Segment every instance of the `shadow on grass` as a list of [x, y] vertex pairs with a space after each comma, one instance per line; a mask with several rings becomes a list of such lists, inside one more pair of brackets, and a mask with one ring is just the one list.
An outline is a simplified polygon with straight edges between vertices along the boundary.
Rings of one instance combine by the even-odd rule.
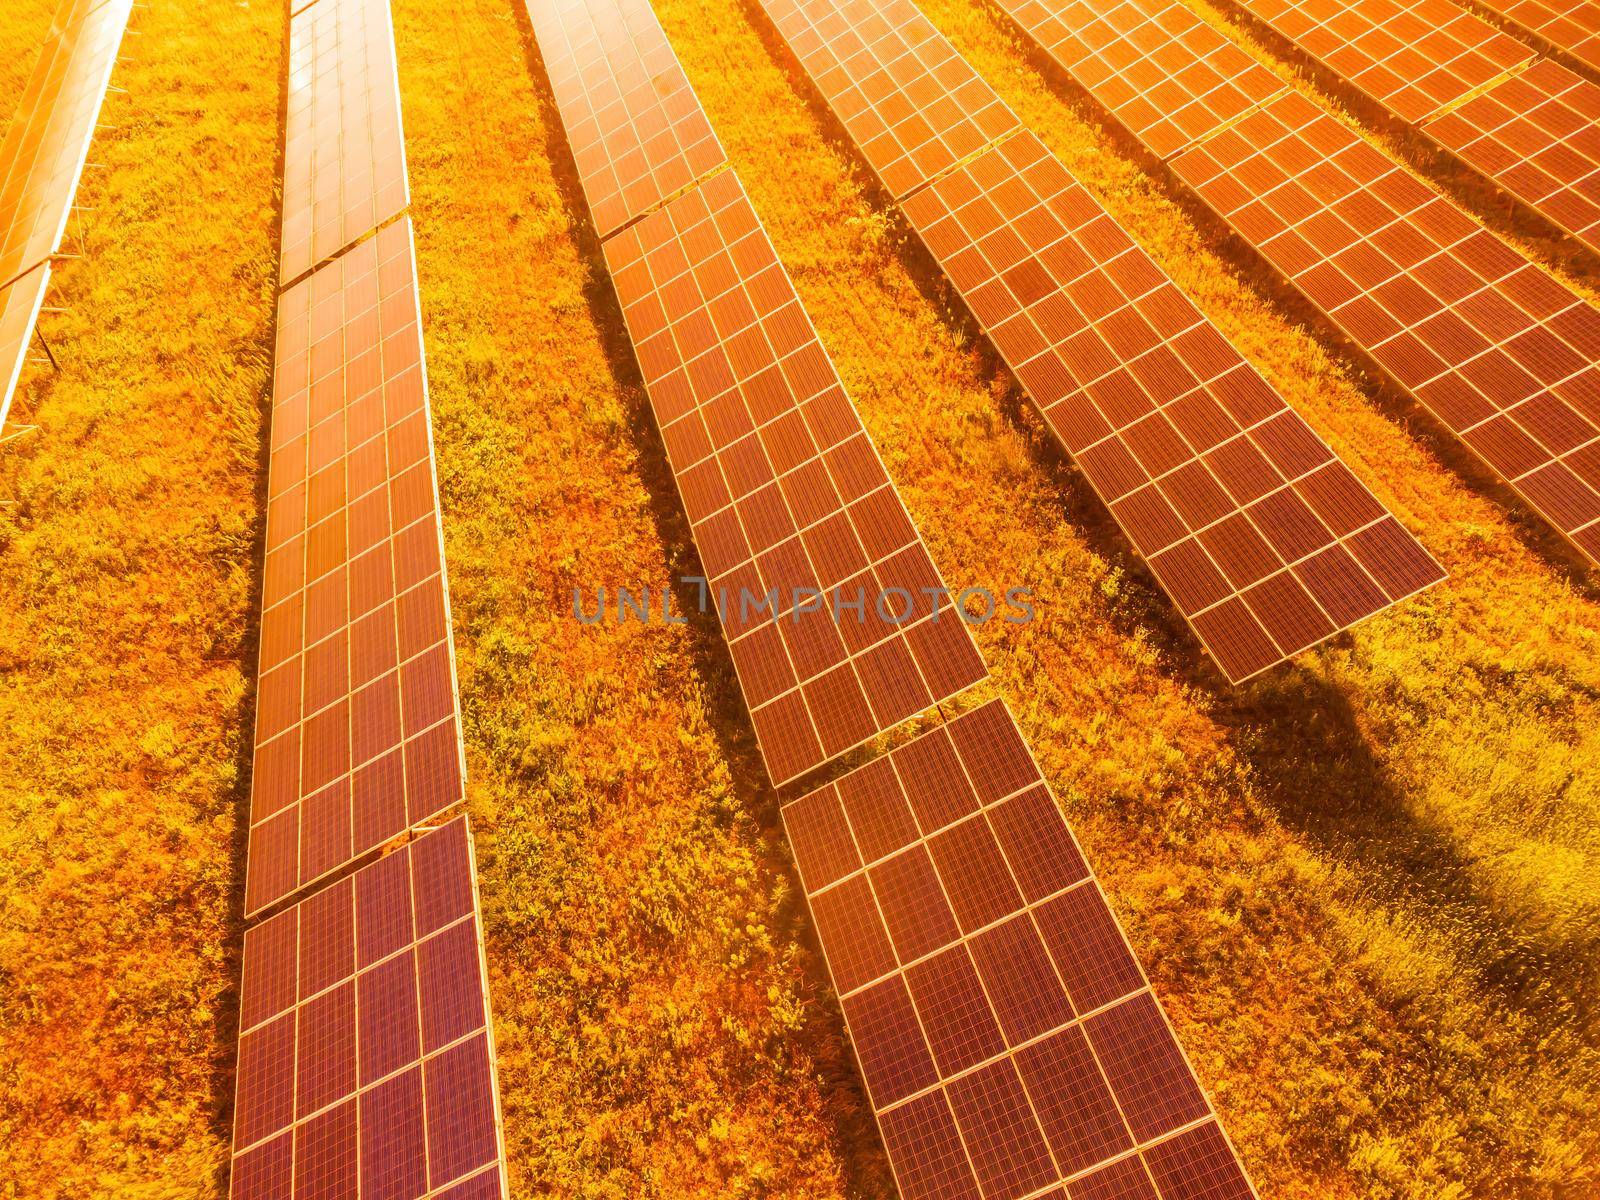
[[1215, 714], [1232, 732], [1232, 742], [1250, 769], [1259, 796], [1277, 819], [1323, 860], [1345, 864], [1377, 911], [1389, 910], [1445, 939], [1458, 963], [1470, 969], [1480, 991], [1496, 1004], [1535, 1014], [1546, 1024], [1573, 1023], [1577, 1036], [1595, 1041], [1600, 1028], [1586, 1028], [1580, 1014], [1600, 1011], [1600, 974], [1582, 968], [1595, 948], [1582, 941], [1552, 942], [1504, 912], [1477, 873], [1477, 866], [1452, 837], [1417, 816], [1362, 728], [1346, 693], [1309, 671], [1297, 667], [1257, 687]]
[[[538, 108], [544, 118], [546, 152], [578, 253], [589, 270], [583, 293], [618, 391], [625, 398], [629, 432], [656, 535], [668, 550], [675, 610], [686, 618], [689, 652], [697, 675], [706, 685], [709, 724], [744, 809], [755, 817], [773, 849], [764, 855], [766, 870], [788, 881], [788, 902], [780, 915], [785, 935], [808, 946], [807, 980], [813, 997], [822, 1002], [809, 1007], [803, 1039], [816, 1063], [844, 1060], [819, 1048], [843, 1045], [845, 1028], [804, 909], [803, 893], [789, 855], [781, 851], [779, 803], [804, 789], [791, 784], [780, 793], [769, 783], [715, 609], [701, 610], [698, 585], [684, 581], [687, 576], [704, 575], [610, 277], [548, 79], [542, 55], [522, 2], [510, 0]], [[873, 1130], [870, 1106], [853, 1071], [830, 1071], [818, 1082], [831, 1113], [840, 1114], [838, 1133], [851, 1195], [885, 1192], [890, 1172]]]

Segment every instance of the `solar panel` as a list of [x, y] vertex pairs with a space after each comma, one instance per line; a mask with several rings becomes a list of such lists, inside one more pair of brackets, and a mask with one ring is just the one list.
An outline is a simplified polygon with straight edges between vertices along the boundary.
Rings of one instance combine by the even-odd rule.
[[901, 1194], [905, 1200], [1042, 1196], [1239, 1200], [1255, 1195], [1052, 795], [1003, 702], [995, 700], [784, 806], [782, 815], [827, 965]]
[[35, 268], [23, 277], [0, 289], [0, 434], [3, 432], [18, 382], [28, 354], [29, 345], [47, 288], [50, 275], [50, 265], [46, 263]]
[[1600, 555], [1600, 313], [1297, 94], [1287, 94], [1174, 163], [1174, 169], [1397, 381], [1516, 489], [1527, 503], [1594, 560]]
[[[1303, 97], [1279, 89], [1233, 120], [1195, 131], [1195, 140], [1169, 159], [1176, 174], [1412, 395], [1590, 558], [1600, 561], [1600, 451], [1594, 442], [1599, 425], [1600, 313]], [[1219, 63], [1228, 40], [1213, 27], [1164, 20], [1165, 0], [1107, 0], [1106, 4], [1004, 0], [1026, 33], [1039, 29], [1040, 44], [1107, 106], [1123, 103], [1125, 84], [1077, 52], [1083, 41], [1104, 41], [1107, 26], [1125, 30], [1120, 43], [1145, 46], [1144, 67], [1184, 94], [1192, 80], [1212, 88], [1203, 65]], [[1145, 143], [1159, 153], [1174, 141], [1160, 132]]]
[[1343, 78], [1547, 218], [1595, 248], [1600, 243], [1600, 88], [1549, 59], [1537, 59], [1534, 50], [1448, 0], [1242, 0], [1243, 7]]
[[98, 117], [132, 7], [132, 0], [104, 0], [96, 5], [84, 0], [62, 0], [49, 37], [0, 148], [0, 287], [12, 282], [58, 253]]
[[391, 14], [387, 0], [320, 0], [290, 18], [279, 282], [289, 283], [405, 209], [409, 200]]
[[462, 798], [461, 746], [410, 219], [405, 217], [283, 292], [279, 302], [246, 913], [251, 914], [341, 867]]
[[527, 6], [595, 226], [602, 239], [647, 212], [727, 160], [647, 0], [530, 0]]
[[1180, 0], [1158, 3], [1081, 0], [996, 0], [1001, 9], [1158, 157], [1164, 158], [1205, 137], [1284, 90], [1287, 85], [1206, 24]]
[[[1228, 678], [1239, 682], [1443, 578], [1443, 571], [1032, 134], [1023, 129], [939, 176], [903, 201], [903, 211], [1066, 447]], [[829, 57], [813, 46], [805, 60], [862, 82], [883, 77], [876, 54], [914, 43], [978, 112], [1001, 102], [916, 9], [897, 0], [770, 0], [775, 25], [809, 43], [826, 32], [835, 45]], [[902, 64], [898, 77], [913, 88], [919, 77]], [[825, 95], [851, 95], [834, 79]], [[856, 23], [872, 31], [871, 38], [851, 37]], [[904, 27], [898, 43], [883, 31]]]
[[1423, 126], [1425, 132], [1513, 195], [1593, 247], [1600, 248], [1600, 88], [1550, 60], [1544, 60]]
[[735, 174], [723, 171], [605, 242], [605, 253], [655, 413], [768, 770], [775, 783], [784, 783], [983, 678], [984, 665]]
[[1547, 43], [1569, 53], [1592, 69], [1600, 70], [1600, 4], [1593, 0], [1494, 0], [1484, 6]]
[[330, 1197], [502, 1197], [500, 1121], [470, 834], [463, 815], [245, 932], [231, 1194], [234, 1200], [305, 1200]]
[[1017, 117], [966, 65], [951, 45], [922, 20], [912, 0], [887, 0], [882, 4], [853, 0], [833, 5], [791, 2], [768, 5], [774, 22], [891, 195], [898, 199], [929, 182], [964, 158], [1020, 126]]
[[1407, 121], [1419, 121], [1463, 98], [1535, 56], [1533, 50], [1447, 0], [1242, 0], [1242, 7], [1292, 40], [1339, 76]]

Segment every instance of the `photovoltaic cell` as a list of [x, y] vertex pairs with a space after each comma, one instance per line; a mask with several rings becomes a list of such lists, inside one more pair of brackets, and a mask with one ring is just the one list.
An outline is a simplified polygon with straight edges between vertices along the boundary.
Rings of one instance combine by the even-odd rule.
[[604, 239], [726, 161], [725, 155], [647, 0], [529, 0], [527, 6], [597, 233]]
[[409, 198], [391, 15], [387, 0], [320, 0], [291, 16], [279, 277], [287, 284], [405, 209]]
[[398, 221], [285, 291], [279, 301], [246, 914], [251, 914], [341, 867], [462, 798], [461, 749], [410, 218]]
[[0, 290], [0, 432], [3, 430], [22, 370], [27, 358], [30, 342], [47, 288], [50, 275], [50, 266], [47, 261]]
[[983, 82], [971, 73], [952, 46], [921, 19], [912, 0], [843, 0], [839, 4], [795, 2], [768, 6], [782, 33], [890, 194], [898, 200], [996, 139], [1020, 127], [1018, 119]]
[[248, 930], [245, 937], [231, 1193], [235, 1200], [306, 1200], [329, 1196], [497, 1198], [502, 1195], [499, 1117], [470, 837], [465, 816], [458, 818]]
[[132, 0], [63, 0], [56, 13], [51, 31], [0, 148], [0, 287], [12, 282], [58, 253], [115, 60], [131, 13]]
[[708, 580], [707, 602], [716, 604], [770, 775], [782, 784], [984, 677], [983, 664], [871, 443], [735, 174], [723, 171], [605, 242], [605, 253]]
[[1448, 0], [1244, 0], [1242, 7], [1398, 117], [1448, 149], [1517, 198], [1593, 247], [1600, 247], [1600, 88], [1549, 59], [1537, 59], [1533, 49]]
[[[1022, 130], [947, 170], [902, 201], [903, 211], [1075, 460], [1230, 680], [1241, 681], [1443, 578], [1442, 570], [1029, 131]], [[799, 39], [801, 58], [825, 72], [824, 96], [853, 108], [839, 75], [865, 85], [884, 76], [884, 59], [913, 44], [972, 110], [989, 114], [1001, 102], [914, 6], [893, 0], [772, 0], [766, 6], [781, 34]], [[899, 57], [902, 88], [919, 81]], [[1337, 513], [1325, 498], [1351, 498]]]
[[784, 825], [894, 1173], [904, 1199], [1041, 1196], [1139, 1196], [1160, 1200], [1242, 1200], [1254, 1193], [1003, 701], [993, 701], [784, 806]]
[[[1600, 561], [1600, 414], [1600, 313], [1299, 94], [1279, 89], [1233, 119], [1193, 128], [1189, 143], [1169, 158], [1175, 173], [1413, 396], [1590, 558]], [[1214, 27], [1170, 21], [1163, 0], [1126, 0], [1097, 4], [1003, 0], [1016, 22], [1097, 98], [1110, 107], [1124, 103], [1127, 81], [1084, 63], [1081, 46], [1104, 40], [1108, 25], [1125, 31], [1119, 44], [1144, 46], [1143, 67], [1177, 92], [1170, 103], [1179, 108], [1191, 80], [1213, 89], [1206, 66], [1223, 61], [1227, 39]], [[1316, 508], [1335, 531], [1350, 529], [1371, 509], [1352, 492], [1320, 488]], [[1341, 610], [1321, 572], [1332, 562], [1313, 558], [1300, 574], [1309, 591]], [[1357, 534], [1371, 557], [1388, 557], [1387, 539]], [[1159, 154], [1175, 142], [1158, 135], [1145, 143]], [[1247, 547], [1239, 542], [1228, 553], [1244, 561]]]

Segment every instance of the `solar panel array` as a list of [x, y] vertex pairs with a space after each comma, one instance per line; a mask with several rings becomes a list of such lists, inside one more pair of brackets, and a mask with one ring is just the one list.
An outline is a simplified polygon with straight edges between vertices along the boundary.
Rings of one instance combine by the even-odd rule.
[[470, 832], [465, 816], [420, 833], [463, 798], [463, 761], [417, 284], [389, 10], [373, 0], [314, 0], [291, 15], [281, 277], [270, 445], [254, 763], [245, 902], [245, 936], [231, 1192], [235, 1200], [314, 1200], [334, 1196], [487, 1200], [507, 1194]]
[[60, 250], [89, 147], [134, 0], [61, 0], [40, 56], [0, 147], [0, 429], [4, 426], [49, 276], [48, 263]]
[[1408, 122], [1419, 122], [1535, 57], [1533, 50], [1446, 0], [1279, 0], [1243, 0], [1248, 11], [1295, 42], [1345, 80]]
[[596, 230], [604, 239], [725, 163], [726, 157], [660, 25], [646, 5], [591, 6], [583, 0], [553, 0], [528, 7]]
[[465, 817], [460, 817], [249, 929], [245, 936], [234, 1132], [233, 1197], [237, 1200], [308, 1200], [313, 1197], [501, 1196], [499, 1123], [472, 850]]
[[1241, 1200], [1255, 1195], [1052, 795], [1003, 702], [995, 700], [784, 806], [782, 812], [808, 903], [901, 1194], [908, 1200], [1011, 1200], [1022, 1196], [1147, 1197], [1151, 1200]]
[[[1220, 1200], [1254, 1195], [1003, 704], [991, 703], [786, 806], [783, 815], [903, 1196], [994, 1200], [1034, 1195], [1112, 1196]], [[983, 665], [834, 371], [735, 173], [717, 169], [650, 208], [618, 208], [615, 163], [594, 154], [578, 160], [590, 207], [625, 223], [602, 238], [605, 256], [770, 775], [780, 785], [982, 678]], [[581, 145], [634, 146], [612, 129], [631, 120], [624, 105], [598, 121], [587, 98], [635, 68], [623, 55], [582, 55], [576, 78], [569, 48], [596, 28], [627, 28], [639, 55], [663, 43], [644, 0], [573, 6], [562, 0], [529, 0], [533, 28], [558, 84], [563, 119], [586, 130]], [[878, 162], [907, 182], [948, 170], [987, 126], [970, 120], [955, 92], [923, 87], [910, 71], [839, 88], [859, 98], [857, 129], [876, 129]], [[900, 45], [950, 79], [958, 62], [927, 38]], [[874, 613], [873, 595], [897, 588], [916, 598], [904, 619]], [[795, 586], [849, 598], [810, 614], [791, 608]], [[778, 594], [773, 612], [745, 608], [730, 597]], [[675, 72], [662, 74], [664, 91], [683, 94]], [[920, 125], [906, 104], [932, 113]]]
[[265, 569], [246, 913], [254, 913], [360, 857], [462, 799], [461, 747], [410, 220], [402, 217], [280, 295], [269, 473]]
[[[649, 396], [708, 581], [705, 600], [719, 613], [767, 770], [775, 783], [786, 783], [984, 678], [984, 665], [737, 178], [722, 167], [721, 147], [697, 160], [692, 147], [716, 147], [715, 137], [644, 0], [588, 4], [532, 0], [529, 16], [557, 87], [558, 100]], [[669, 111], [675, 117], [674, 136], [637, 137]], [[597, 52], [596, 30], [628, 30]], [[656, 81], [655, 95], [631, 85], [641, 70]], [[688, 188], [667, 186], [696, 171]]]
[[[1019, 131], [970, 153], [982, 130], [1016, 131], [1016, 117], [908, 0], [765, 0], [770, 17], [859, 143], [873, 168], [896, 173], [886, 186], [1056, 433], [1226, 675], [1239, 682], [1443, 578], [1441, 569], [1030, 131]], [[943, 105], [938, 122], [914, 126], [893, 96], [936, 94]], [[923, 143], [964, 151], [959, 165], [948, 151], [929, 156], [923, 170], [910, 152]]]
[[1600, 71], [1600, 4], [1593, 0], [1494, 0], [1484, 6], [1545, 42], [1570, 54], [1592, 69]]
[[1595, 249], [1600, 247], [1600, 87], [1545, 58], [1480, 95], [1426, 123], [1422, 130], [1513, 195]]
[[[1600, 313], [1303, 97], [1243, 57], [1219, 31], [1165, 0], [1000, 0], [1019, 25], [1154, 152], [1167, 156], [1174, 172], [1415, 398], [1591, 559], [1600, 557]], [[1129, 90], [1160, 88], [1165, 106], [1188, 117], [1182, 132], [1128, 103]], [[1227, 86], [1244, 102], [1206, 124], [1204, 99]], [[1231, 62], [1231, 77], [1215, 69]]]
[[1243, 0], [1241, 6], [1390, 111], [1451, 151], [1514, 196], [1594, 248], [1600, 247], [1600, 85], [1593, 84], [1448, 0]]
[[391, 16], [388, 0], [319, 0], [290, 17], [290, 29], [279, 281], [290, 282], [406, 208], [409, 200]]

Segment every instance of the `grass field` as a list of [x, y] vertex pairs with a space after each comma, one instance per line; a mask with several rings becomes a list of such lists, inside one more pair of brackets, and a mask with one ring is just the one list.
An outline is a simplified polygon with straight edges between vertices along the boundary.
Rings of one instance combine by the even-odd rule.
[[[981, 644], [1265, 1197], [1558, 1198], [1600, 1191], [1600, 613], [1594, 588], [1427, 425], [1363, 385], [1065, 92], [978, 0], [924, 0], [925, 12], [1446, 566], [1450, 582], [1240, 691], [1225, 689], [896, 223], [749, 0], [658, 0], [656, 10], [951, 586], [1034, 586], [1039, 620], [981, 627]], [[394, 0], [450, 579], [513, 1195], [883, 1197], [893, 1193], [809, 936], [725, 650], [706, 626], [575, 625], [572, 587], [663, 585], [695, 561], [519, 0]], [[221, 1197], [225, 1180], [258, 545], [263, 405], [268, 387], [282, 11], [272, 0], [153, 0], [96, 144], [87, 259], [65, 266], [47, 331], [65, 369], [29, 374], [24, 405], [41, 428], [0, 455], [0, 580], [0, 719], [16, 747], [0, 761], [0, 1137], [8, 1167], [0, 1196]], [[39, 37], [42, 3], [0, 10], [0, 49]], [[0, 110], [9, 109], [27, 71], [0, 62]]]

